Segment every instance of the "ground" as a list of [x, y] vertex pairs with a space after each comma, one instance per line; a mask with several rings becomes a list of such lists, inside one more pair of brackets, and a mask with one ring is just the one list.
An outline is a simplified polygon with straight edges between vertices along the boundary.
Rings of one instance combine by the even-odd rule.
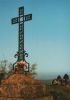
[[70, 100], [70, 85], [66, 86], [55, 85], [52, 85], [48, 86], [48, 93], [52, 95], [53, 95], [54, 100]]

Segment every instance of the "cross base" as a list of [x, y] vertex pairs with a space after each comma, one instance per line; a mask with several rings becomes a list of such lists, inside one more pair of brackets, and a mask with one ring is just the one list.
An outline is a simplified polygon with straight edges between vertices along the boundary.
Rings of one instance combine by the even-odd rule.
[[29, 73], [29, 63], [28, 63], [25, 61], [21, 61], [17, 62], [14, 66], [13, 71], [13, 73], [25, 74]]

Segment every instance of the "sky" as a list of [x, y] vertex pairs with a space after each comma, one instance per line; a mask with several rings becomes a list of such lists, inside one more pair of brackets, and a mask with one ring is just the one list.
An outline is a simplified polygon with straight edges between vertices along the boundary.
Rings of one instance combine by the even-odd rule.
[[67, 73], [69, 74], [70, 72], [70, 0], [0, 0], [0, 60], [5, 59], [6, 59], [9, 61], [14, 63], [16, 60], [14, 57], [14, 56], [18, 49], [18, 24], [12, 25], [11, 23], [11, 19], [18, 16], [18, 8], [24, 5], [25, 15], [28, 14], [32, 13], [32, 20], [27, 22], [25, 22], [25, 31], [24, 29], [25, 35], [25, 50], [28, 52], [29, 56], [29, 57], [25, 59], [31, 64], [37, 63], [37, 71], [38, 75], [44, 77], [44, 78], [48, 78], [48, 76], [52, 77], [53, 75], [57, 75]]

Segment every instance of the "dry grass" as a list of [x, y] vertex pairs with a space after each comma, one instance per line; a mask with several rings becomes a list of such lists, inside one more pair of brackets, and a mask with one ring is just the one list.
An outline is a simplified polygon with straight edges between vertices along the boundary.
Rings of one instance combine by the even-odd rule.
[[9, 97], [16, 98], [18, 99], [16, 100], [21, 100], [18, 98], [22, 98], [20, 99], [22, 100], [23, 97], [23, 100], [27, 100], [27, 99], [31, 100], [34, 99], [32, 100], [36, 99], [35, 100], [42, 97], [46, 96], [47, 90], [47, 89], [43, 83], [41, 81], [37, 80], [34, 79], [29, 77], [30, 76], [26, 76], [22, 74], [15, 74], [11, 75], [8, 79], [2, 81], [2, 85], [0, 87], [0, 96], [4, 97], [3, 98], [2, 100], [4, 100], [4, 98], [6, 98], [10, 100], [12, 99]]

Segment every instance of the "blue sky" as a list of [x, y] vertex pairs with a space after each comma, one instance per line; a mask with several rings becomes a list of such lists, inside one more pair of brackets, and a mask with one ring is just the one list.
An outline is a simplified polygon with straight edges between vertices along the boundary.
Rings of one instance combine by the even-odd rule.
[[33, 13], [32, 14], [33, 16], [32, 21], [26, 22], [25, 23], [25, 50], [28, 52], [29, 56], [30, 57], [26, 58], [27, 60], [30, 64], [37, 63], [37, 70], [38, 74], [42, 74], [47, 76], [50, 75], [52, 76], [54, 74], [58, 75], [59, 74], [69, 73], [70, 71], [70, 0], [0, 0], [0, 59], [7, 59], [11, 62], [15, 62], [16, 60], [14, 57], [14, 55], [18, 49], [18, 39], [17, 41], [18, 33], [18, 25], [11, 25], [11, 19], [18, 16], [18, 8], [22, 6], [24, 6], [25, 10], [25, 14]]

